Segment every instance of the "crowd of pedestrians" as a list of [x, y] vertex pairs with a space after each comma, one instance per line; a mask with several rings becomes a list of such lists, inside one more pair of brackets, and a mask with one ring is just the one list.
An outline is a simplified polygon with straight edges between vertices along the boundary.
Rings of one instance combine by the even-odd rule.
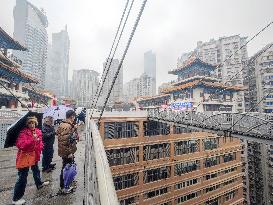
[[13, 195], [12, 204], [17, 205], [25, 204], [26, 202], [23, 198], [25, 191], [29, 169], [31, 168], [35, 184], [38, 190], [50, 184], [49, 180], [44, 182], [41, 178], [40, 171], [38, 164], [42, 153], [42, 171], [46, 173], [51, 173], [56, 167], [56, 163], [52, 163], [54, 148], [55, 137], [57, 138], [58, 148], [58, 154], [62, 159], [62, 167], [60, 171], [60, 187], [59, 194], [70, 194], [76, 187], [76, 183], [74, 180], [76, 172], [75, 154], [77, 150], [77, 143], [79, 140], [79, 135], [77, 130], [79, 121], [85, 123], [85, 110], [83, 110], [81, 116], [76, 116], [75, 110], [68, 110], [66, 113], [66, 119], [55, 125], [53, 117], [47, 116], [43, 120], [42, 130], [38, 129], [38, 119], [34, 116], [27, 117], [26, 125], [20, 132], [16, 142], [16, 146], [18, 149], [16, 160], [16, 167], [18, 171], [18, 178], [15, 185]]

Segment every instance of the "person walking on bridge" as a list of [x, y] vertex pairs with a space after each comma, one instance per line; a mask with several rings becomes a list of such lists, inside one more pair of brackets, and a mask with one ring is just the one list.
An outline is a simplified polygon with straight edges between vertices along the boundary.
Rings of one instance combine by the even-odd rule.
[[53, 124], [53, 117], [49, 116], [48, 116], [44, 118], [44, 121], [42, 129], [44, 147], [43, 150], [43, 155], [42, 164], [43, 170], [41, 171], [49, 173], [50, 172], [55, 168], [56, 163], [52, 163], [53, 156], [54, 152], [54, 147], [53, 147], [55, 139], [55, 130]]
[[18, 149], [16, 160], [16, 167], [18, 170], [18, 179], [15, 185], [13, 197], [12, 204], [17, 205], [21, 205], [27, 202], [22, 198], [24, 194], [27, 183], [27, 178], [30, 167], [33, 174], [34, 181], [38, 190], [45, 186], [49, 184], [49, 180], [44, 182], [41, 180], [39, 166], [38, 168], [38, 163], [40, 160], [40, 156], [43, 148], [42, 135], [42, 131], [37, 128], [38, 124], [37, 118], [35, 116], [27, 117], [26, 124], [27, 127], [22, 129], [16, 141], [16, 146]]
[[77, 148], [76, 146], [77, 142], [77, 126], [74, 125], [74, 123], [76, 115], [75, 111], [71, 110], [70, 110], [66, 112], [66, 120], [63, 121], [59, 126], [56, 133], [58, 138], [58, 154], [62, 159], [63, 165], [61, 170], [60, 179], [60, 186], [62, 193], [67, 194], [72, 192], [74, 188], [70, 187], [64, 187], [63, 169], [65, 168], [67, 164], [73, 164], [74, 162], [74, 153], [76, 152]]

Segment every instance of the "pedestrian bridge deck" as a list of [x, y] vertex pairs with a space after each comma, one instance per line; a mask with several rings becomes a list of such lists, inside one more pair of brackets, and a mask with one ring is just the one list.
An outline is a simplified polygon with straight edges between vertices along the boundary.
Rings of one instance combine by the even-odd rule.
[[[78, 150], [75, 156], [76, 158], [75, 160], [78, 166], [77, 184], [77, 188], [75, 192], [65, 196], [61, 195], [56, 196], [59, 189], [59, 177], [60, 171], [62, 164], [61, 158], [57, 154], [57, 149], [56, 147], [53, 162], [57, 164], [56, 168], [53, 172], [49, 173], [41, 173], [43, 180], [50, 180], [52, 184], [40, 190], [37, 190], [33, 179], [31, 171], [29, 172], [28, 181], [25, 193], [24, 198], [27, 202], [26, 205], [49, 205], [47, 204], [62, 205], [66, 204], [69, 205], [76, 205], [83, 204], [84, 194], [84, 175], [85, 141], [80, 141], [78, 144]], [[11, 204], [12, 195], [17, 176], [17, 171], [15, 167], [15, 160], [17, 149], [15, 148], [10, 148], [6, 149], [0, 149], [0, 205], [4, 205]], [[39, 167], [41, 168], [41, 164]]]

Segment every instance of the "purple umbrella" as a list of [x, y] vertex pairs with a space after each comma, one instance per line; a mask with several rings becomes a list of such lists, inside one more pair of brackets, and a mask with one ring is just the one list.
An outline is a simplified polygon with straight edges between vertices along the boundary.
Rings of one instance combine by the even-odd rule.
[[70, 188], [69, 187], [77, 174], [77, 168], [75, 163], [71, 164], [67, 164], [63, 170], [63, 171], [64, 187], [66, 188]]

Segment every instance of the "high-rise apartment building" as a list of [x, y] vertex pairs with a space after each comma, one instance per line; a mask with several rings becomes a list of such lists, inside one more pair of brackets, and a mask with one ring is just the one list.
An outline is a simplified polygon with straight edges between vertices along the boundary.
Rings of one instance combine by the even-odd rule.
[[155, 79], [149, 76], [145, 73], [141, 75], [139, 79], [138, 87], [137, 92], [138, 97], [145, 96], [153, 96], [155, 92], [154, 93], [155, 87]]
[[46, 74], [46, 78], [45, 85], [46, 89], [52, 90], [54, 94], [59, 97], [62, 96], [67, 96], [68, 94], [68, 82], [69, 60], [69, 56], [70, 42], [67, 30], [67, 26], [66, 25], [65, 29], [57, 33], [53, 33], [52, 36], [52, 44], [48, 50], [48, 60]]
[[[244, 65], [245, 75], [244, 80], [244, 84], [247, 88], [245, 95], [246, 111], [269, 113], [273, 113], [273, 95], [271, 94], [273, 90], [273, 43], [266, 46], [249, 59]], [[272, 188], [273, 180], [273, 154], [273, 148], [272, 146], [255, 142], [248, 142], [248, 155], [247, 159], [248, 163], [249, 193], [249, 201], [254, 204], [273, 204], [273, 186]]]
[[[108, 101], [108, 105], [111, 105], [115, 103], [115, 102], [119, 102], [122, 101], [123, 97], [123, 69], [122, 66], [118, 75]], [[117, 70], [120, 62], [119, 61], [118, 59], [113, 59], [107, 76], [104, 84], [103, 85], [102, 97], [100, 99], [100, 104], [105, 101], [107, 95], [110, 89], [113, 80]], [[107, 69], [110, 62], [110, 58], [107, 65], [107, 61], [103, 63], [103, 66], [104, 70]]]
[[[246, 96], [247, 111], [250, 111], [251, 107], [253, 111], [268, 113], [273, 113], [273, 94], [269, 93], [273, 91], [273, 43], [266, 46], [258, 52], [245, 63], [245, 70], [247, 71], [245, 75], [245, 86], [247, 87]], [[261, 101], [257, 106], [254, 105]]]
[[152, 85], [152, 94], [155, 95], [156, 95], [156, 54], [151, 51], [148, 51], [144, 53], [144, 73], [148, 75], [146, 76], [153, 78], [153, 81], [154, 85]]
[[29, 50], [27, 51], [14, 51], [14, 55], [22, 61], [22, 69], [31, 75], [39, 81], [38, 87], [44, 88], [45, 84], [45, 75], [46, 71], [47, 55], [48, 37], [46, 29], [48, 25], [47, 18], [43, 10], [38, 9], [38, 8], [29, 2], [25, 0], [16, 0], [16, 5], [14, 8], [14, 38], [16, 39]]
[[[202, 41], [197, 42], [197, 46], [193, 54], [193, 52], [183, 54], [178, 60], [178, 66], [183, 65], [188, 56], [195, 55], [203, 61], [210, 64], [217, 65], [217, 69], [214, 71], [214, 75], [224, 83], [227, 85], [244, 85], [244, 70], [243, 68], [244, 64], [248, 59], [247, 46], [243, 47], [246, 42], [246, 37], [240, 37], [240, 35], [233, 35], [235, 36], [222, 37], [217, 40], [212, 39], [208, 42], [200, 42]], [[245, 112], [244, 93], [245, 92], [241, 92], [237, 104], [239, 108], [239, 112]]]
[[90, 107], [93, 99], [95, 96], [99, 82], [98, 78], [99, 74], [99, 73], [93, 70], [83, 69], [79, 70], [73, 70], [72, 85], [73, 99], [76, 100], [78, 106]]
[[[121, 204], [162, 205], [186, 204], [197, 205], [228, 205], [243, 204], [243, 193], [241, 151], [240, 140], [232, 137], [222, 137], [206, 132], [202, 132], [166, 122], [152, 121], [148, 119], [147, 115], [136, 112], [134, 116], [127, 114], [115, 116], [112, 113], [102, 118], [100, 125], [100, 132], [103, 139], [108, 160], [112, 170], [114, 184]], [[176, 75], [183, 80], [165, 89], [164, 94], [141, 99], [138, 102], [143, 109], [154, 107], [159, 108], [164, 105], [171, 109], [190, 110], [203, 101], [197, 112], [232, 112], [236, 107], [233, 101], [236, 97], [236, 93], [241, 89], [237, 86], [225, 86], [210, 76], [212, 71], [215, 67], [196, 59], [185, 66], [169, 72]], [[210, 94], [221, 88], [226, 88], [226, 92], [218, 94], [211, 99]], [[199, 78], [204, 79], [201, 84]]]
[[155, 79], [151, 77], [150, 77], [145, 73], [144, 73], [138, 78], [136, 78], [130, 81], [124, 85], [124, 93], [125, 99], [129, 100], [130, 101], [134, 100], [137, 97], [152, 96], [154, 95], [155, 83]]
[[124, 84], [124, 100], [127, 101], [131, 101], [135, 98], [138, 97], [138, 92], [139, 78], [135, 78], [133, 79], [128, 82]]

